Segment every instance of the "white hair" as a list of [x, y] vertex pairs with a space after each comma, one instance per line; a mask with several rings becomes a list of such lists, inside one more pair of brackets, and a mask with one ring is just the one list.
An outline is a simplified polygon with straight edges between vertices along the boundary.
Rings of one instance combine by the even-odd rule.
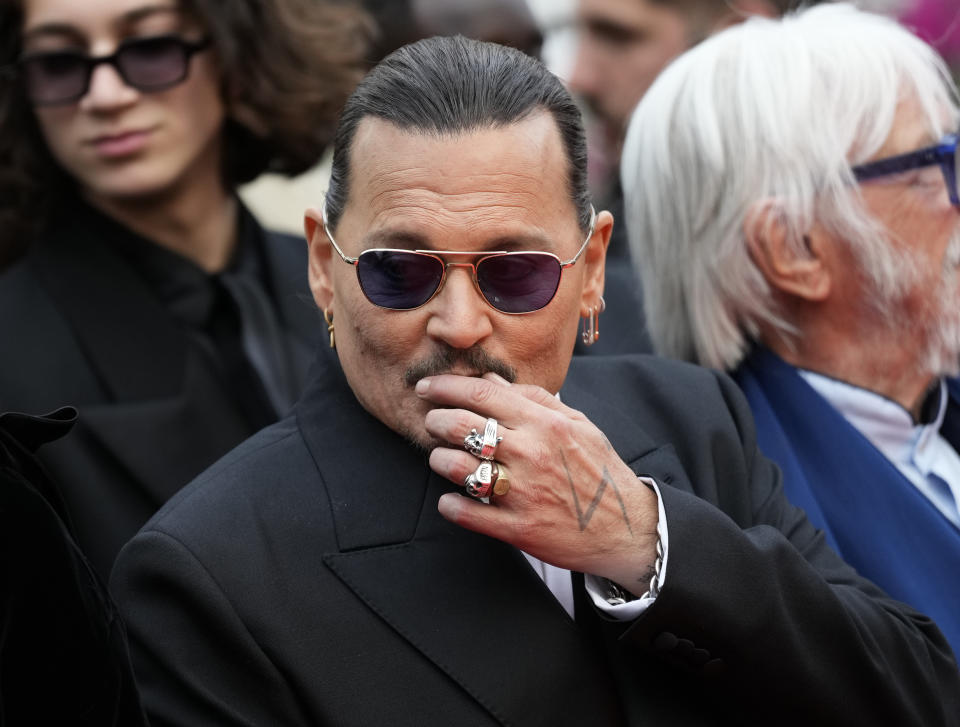
[[815, 220], [849, 244], [883, 300], [902, 286], [903, 258], [887, 243], [884, 231], [866, 213], [850, 168], [876, 154], [890, 133], [899, 101], [917, 101], [937, 139], [959, 118], [956, 89], [942, 61], [932, 49], [892, 20], [842, 4], [825, 4], [803, 10], [779, 20], [755, 18], [712, 37], [678, 58], [663, 72], [639, 104], [630, 122], [621, 163], [629, 241], [643, 281], [646, 315], [654, 345], [662, 354], [720, 368], [735, 368], [758, 335], [760, 322], [775, 327], [789, 338], [797, 332], [777, 307], [767, 282], [749, 254], [744, 228], [764, 200], [797, 252], [805, 255], [804, 236]]

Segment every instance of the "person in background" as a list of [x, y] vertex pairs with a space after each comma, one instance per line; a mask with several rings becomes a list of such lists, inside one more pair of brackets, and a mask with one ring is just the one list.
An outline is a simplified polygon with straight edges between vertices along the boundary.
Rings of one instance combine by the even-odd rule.
[[644, 283], [646, 312], [658, 353], [732, 371], [746, 394], [758, 424], [760, 448], [782, 466], [787, 497], [802, 508], [848, 562], [891, 594], [933, 617], [956, 650], [960, 650], [960, 454], [960, 384], [954, 379], [960, 360], [960, 194], [957, 187], [958, 92], [943, 62], [931, 48], [892, 20], [843, 5], [828, 5], [792, 15], [780, 22], [758, 19], [720, 34], [677, 60], [652, 86], [630, 121], [622, 166], [630, 239]]
[[470, 38], [497, 43], [518, 49], [537, 57], [543, 40], [541, 33], [525, 0], [361, 0], [363, 6], [376, 20], [380, 30], [372, 57], [378, 61], [401, 46], [423, 38], [439, 35], [447, 36], [460, 34]]
[[307, 292], [302, 241], [265, 232], [237, 199], [234, 186], [268, 169], [295, 173], [313, 164], [329, 140], [339, 108], [358, 79], [369, 33], [367, 21], [357, 10], [312, 0], [87, 0], [1, 0], [0, 11], [0, 249], [24, 251], [0, 278], [0, 410], [49, 411], [68, 403], [79, 408], [80, 419], [70, 436], [46, 446], [39, 456], [62, 489], [82, 547], [105, 578], [119, 548], [169, 496], [227, 450], [286, 412], [299, 394], [323, 322], [303, 300]]
[[608, 310], [601, 339], [591, 352], [598, 353], [653, 350], [643, 313], [641, 285], [631, 263], [619, 176], [619, 162], [626, 126], [631, 112], [660, 72], [675, 58], [713, 33], [754, 15], [775, 16], [798, 4], [798, 0], [577, 0], [575, 23], [577, 33], [576, 54], [567, 84], [589, 109], [587, 128], [591, 159], [591, 188], [617, 220], [608, 255], [607, 273], [612, 283], [606, 297]]
[[291, 416], [253, 436], [172, 498], [121, 551], [110, 587], [128, 624], [133, 659], [145, 706], [155, 725], [615, 725], [740, 724], [777, 725], [958, 725], [960, 718], [960, 675], [942, 636], [927, 617], [890, 599], [841, 560], [781, 490], [779, 470], [757, 450], [749, 411], [736, 386], [724, 374], [651, 356], [570, 356], [581, 325], [589, 331], [603, 284], [604, 253], [614, 223], [608, 211], [594, 211], [586, 185], [586, 146], [578, 108], [558, 78], [521, 51], [458, 37], [433, 37], [395, 51], [366, 76], [345, 106], [335, 140], [333, 173], [323, 209], [306, 213], [311, 288], [317, 305], [331, 321], [329, 352]]

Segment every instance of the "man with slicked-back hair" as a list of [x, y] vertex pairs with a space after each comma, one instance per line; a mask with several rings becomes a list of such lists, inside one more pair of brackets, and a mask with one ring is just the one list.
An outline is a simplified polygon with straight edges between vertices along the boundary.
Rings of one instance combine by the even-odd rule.
[[345, 105], [336, 136], [330, 189], [323, 207], [306, 214], [311, 290], [326, 322], [330, 345], [292, 416], [247, 441], [181, 492], [121, 552], [110, 582], [128, 626], [135, 670], [152, 723], [159, 725], [532, 725], [875, 724], [956, 725], [960, 709], [960, 676], [941, 635], [926, 617], [891, 600], [836, 556], [802, 514], [783, 499], [777, 469], [756, 450], [753, 426], [734, 384], [721, 374], [650, 357], [571, 357], [575, 338], [595, 339], [612, 216], [594, 209], [586, 189], [584, 136], [577, 108], [559, 80], [519, 50], [458, 38], [432, 38], [400, 49], [372, 70]]

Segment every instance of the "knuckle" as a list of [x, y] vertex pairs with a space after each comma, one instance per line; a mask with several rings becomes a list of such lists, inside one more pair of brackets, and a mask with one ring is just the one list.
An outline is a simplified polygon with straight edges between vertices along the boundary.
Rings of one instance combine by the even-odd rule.
[[579, 422], [590, 422], [587, 418], [580, 410], [572, 409], [568, 408], [567, 413], [569, 418], [574, 421]]
[[481, 405], [489, 401], [495, 393], [494, 384], [486, 380], [477, 378], [470, 390], [469, 399], [472, 405]]
[[528, 396], [532, 402], [542, 405], [548, 405], [552, 403], [555, 398], [553, 394], [551, 394], [545, 389], [541, 387], [531, 385], [528, 390]]
[[455, 416], [454, 424], [455, 432], [463, 432], [463, 436], [465, 437], [470, 433], [472, 429], [476, 429], [476, 424], [474, 420], [474, 415], [469, 412], [462, 410], [458, 410]]
[[573, 422], [566, 416], [555, 412], [543, 418], [548, 432], [551, 439], [554, 443], [564, 447], [568, 446], [575, 439]]

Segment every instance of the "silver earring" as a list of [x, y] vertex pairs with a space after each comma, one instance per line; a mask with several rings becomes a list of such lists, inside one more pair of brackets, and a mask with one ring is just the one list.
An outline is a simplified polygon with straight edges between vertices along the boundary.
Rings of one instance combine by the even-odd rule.
[[601, 295], [598, 306], [590, 309], [588, 315], [582, 318], [582, 324], [581, 339], [584, 345], [589, 346], [593, 345], [599, 338], [599, 315], [605, 311], [605, 301]]

